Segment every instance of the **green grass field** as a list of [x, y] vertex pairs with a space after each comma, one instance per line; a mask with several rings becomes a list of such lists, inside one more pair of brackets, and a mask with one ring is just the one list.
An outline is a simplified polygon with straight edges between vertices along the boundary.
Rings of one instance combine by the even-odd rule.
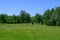
[[49, 26], [36, 24], [35, 25], [29, 24], [0, 24], [0, 40], [60, 40], [60, 27], [56, 26], [50, 26], [52, 27]]

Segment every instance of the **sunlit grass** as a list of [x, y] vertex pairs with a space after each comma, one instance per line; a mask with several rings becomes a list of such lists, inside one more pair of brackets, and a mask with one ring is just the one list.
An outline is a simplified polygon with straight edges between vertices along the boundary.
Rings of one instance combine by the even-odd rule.
[[60, 27], [56, 26], [49, 26], [36, 24], [35, 25], [29, 24], [0, 24], [0, 40], [60, 40]]

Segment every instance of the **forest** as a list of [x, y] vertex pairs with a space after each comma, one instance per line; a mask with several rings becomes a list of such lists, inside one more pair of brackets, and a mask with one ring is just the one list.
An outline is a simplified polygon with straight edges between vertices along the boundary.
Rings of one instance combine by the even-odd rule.
[[60, 26], [60, 7], [55, 7], [57, 8], [47, 9], [43, 14], [42, 16], [40, 13], [36, 13], [35, 16], [30, 17], [32, 16], [27, 12], [23, 10], [22, 9], [20, 13], [19, 14], [21, 15], [15, 15], [15, 14], [8, 16], [10, 15], [4, 14], [0, 14], [0, 23], [12, 24], [25, 23], [31, 23], [40, 24], [52, 26]]

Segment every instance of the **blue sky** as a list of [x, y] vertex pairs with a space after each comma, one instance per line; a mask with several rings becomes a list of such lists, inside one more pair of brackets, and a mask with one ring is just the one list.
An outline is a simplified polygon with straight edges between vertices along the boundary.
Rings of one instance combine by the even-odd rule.
[[5, 14], [11, 15], [16, 14], [14, 15], [19, 15], [20, 11], [23, 10], [27, 12], [32, 16], [33, 16], [37, 13], [43, 14], [45, 10], [57, 7], [58, 6], [60, 6], [60, 0], [0, 0], [0, 14], [4, 13]]

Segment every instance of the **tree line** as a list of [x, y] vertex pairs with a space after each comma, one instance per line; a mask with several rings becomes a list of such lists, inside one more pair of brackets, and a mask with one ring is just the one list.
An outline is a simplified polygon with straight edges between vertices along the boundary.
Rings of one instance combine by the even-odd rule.
[[7, 23], [11, 24], [24, 23], [30, 23], [43, 24], [53, 26], [60, 26], [60, 7], [55, 7], [57, 8], [48, 9], [45, 11], [43, 15], [41, 15], [38, 13], [34, 14], [36, 15], [32, 17], [31, 16], [28, 12], [21, 10], [20, 15], [17, 15], [17, 16], [14, 14], [11, 16], [6, 15], [8, 14], [0, 14], [0, 23]]

